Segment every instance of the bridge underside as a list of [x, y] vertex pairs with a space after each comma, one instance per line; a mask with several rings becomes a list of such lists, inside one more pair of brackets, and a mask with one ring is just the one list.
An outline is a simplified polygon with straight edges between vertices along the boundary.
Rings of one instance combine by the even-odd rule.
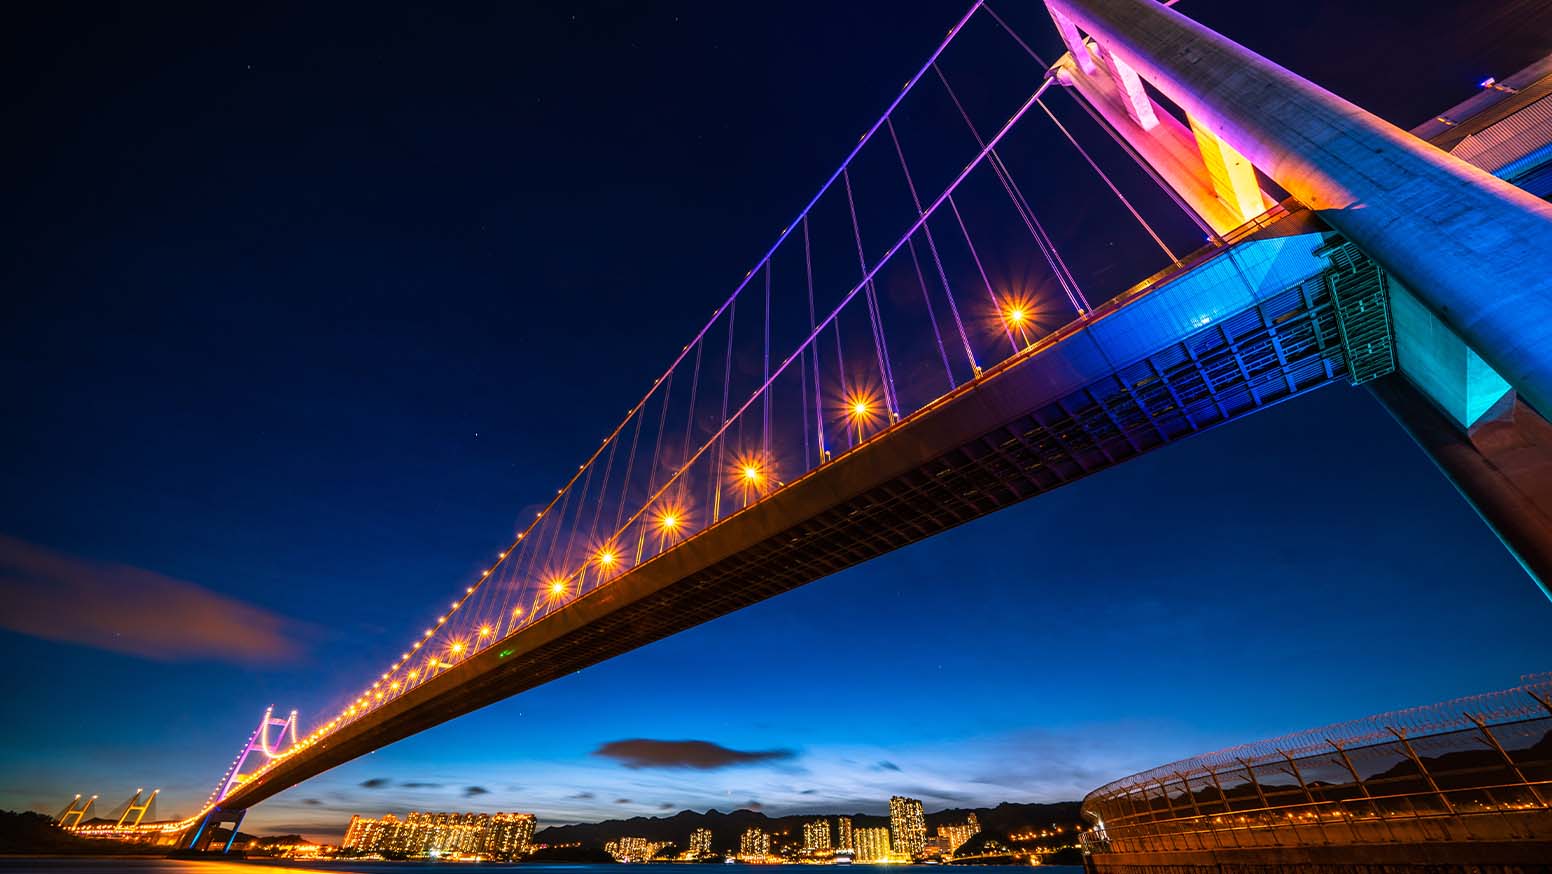
[[329, 768], [470, 711], [918, 541], [1189, 436], [1345, 377], [1348, 365], [1330, 289], [1334, 266], [1317, 252], [1324, 239], [1304, 215], [1294, 215], [1227, 250], [1219, 250], [1114, 300], [861, 446], [425, 683], [239, 787], [221, 803], [226, 810], [242, 809]]

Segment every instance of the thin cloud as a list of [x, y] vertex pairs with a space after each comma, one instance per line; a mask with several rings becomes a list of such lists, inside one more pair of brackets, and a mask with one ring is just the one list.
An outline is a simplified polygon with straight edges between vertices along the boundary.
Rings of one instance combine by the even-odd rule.
[[402, 782], [399, 784], [402, 788], [417, 789], [435, 789], [442, 788], [444, 784], [432, 782], [418, 782], [413, 781], [409, 782]]
[[371, 778], [360, 782], [360, 787], [368, 789], [379, 789], [388, 785], [390, 781], [386, 778]]
[[90, 561], [57, 552], [0, 534], [0, 602], [7, 606], [0, 614], [0, 627], [44, 639], [77, 644], [166, 662], [207, 658], [242, 664], [282, 662], [299, 656], [299, 648], [285, 633], [296, 624], [278, 615], [216, 593], [195, 584], [136, 567]]
[[628, 805], [633, 803], [632, 799], [626, 798], [617, 798], [614, 803], [620, 805]]
[[687, 768], [701, 770], [711, 770], [740, 765], [789, 759], [795, 755], [794, 751], [783, 749], [756, 751], [743, 751], [732, 749], [705, 740], [687, 740], [673, 741], [642, 739], [629, 739], [605, 743], [594, 751], [594, 755], [615, 760], [629, 768]]
[[489, 794], [490, 790], [482, 786], [476, 785], [471, 785], [464, 788], [463, 795], [466, 798], [474, 797]]
[[902, 769], [896, 764], [887, 760], [880, 760], [874, 767], [878, 770], [884, 770], [898, 772]]

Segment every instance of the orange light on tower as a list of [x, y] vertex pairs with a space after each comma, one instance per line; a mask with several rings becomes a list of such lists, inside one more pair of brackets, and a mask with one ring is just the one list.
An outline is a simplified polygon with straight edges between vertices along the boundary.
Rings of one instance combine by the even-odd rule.
[[480, 637], [488, 637], [494, 632], [491, 626], [487, 624], [481, 626], [478, 632]]
[[449, 647], [449, 652], [455, 656], [460, 655], [466, 648], [465, 642], [459, 641], [454, 641]]
[[566, 594], [568, 587], [567, 583], [564, 579], [556, 578], [551, 581], [549, 588], [549, 592], [552, 598], [558, 598]]

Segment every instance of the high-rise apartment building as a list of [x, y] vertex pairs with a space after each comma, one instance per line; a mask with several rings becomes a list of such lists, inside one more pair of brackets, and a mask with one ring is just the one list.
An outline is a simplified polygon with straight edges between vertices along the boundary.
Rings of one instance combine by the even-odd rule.
[[926, 842], [926, 829], [923, 805], [920, 800], [895, 795], [890, 801], [890, 820], [891, 846], [894, 854], [905, 859], [910, 859], [923, 854]]
[[370, 852], [401, 854], [408, 856], [459, 856], [497, 858], [514, 858], [528, 853], [537, 821], [532, 813], [436, 813], [412, 811], [403, 822], [390, 813], [377, 820], [353, 816], [342, 847]]
[[705, 828], [698, 828], [691, 832], [688, 844], [688, 855], [693, 858], [701, 858], [713, 855], [712, 844], [712, 832]]
[[939, 826], [937, 832], [939, 838], [943, 845], [945, 852], [952, 853], [982, 830], [975, 814], [970, 813], [966, 822], [962, 824]]
[[872, 828], [865, 827], [854, 829], [855, 844], [855, 861], [865, 863], [887, 861], [891, 856], [890, 830], [882, 827]]
[[654, 842], [640, 836], [627, 836], [605, 843], [604, 850], [621, 863], [629, 862], [640, 863], [652, 860], [660, 850], [670, 845], [666, 842]]
[[842, 851], [852, 851], [856, 849], [853, 833], [853, 824], [850, 817], [840, 817], [837, 821], [837, 836], [836, 849]]
[[770, 835], [758, 828], [750, 828], [741, 835], [739, 855], [744, 858], [762, 860], [769, 856], [770, 846]]
[[821, 819], [804, 823], [803, 828], [804, 844], [803, 848], [806, 854], [812, 855], [829, 854], [832, 850], [830, 826], [828, 819]]

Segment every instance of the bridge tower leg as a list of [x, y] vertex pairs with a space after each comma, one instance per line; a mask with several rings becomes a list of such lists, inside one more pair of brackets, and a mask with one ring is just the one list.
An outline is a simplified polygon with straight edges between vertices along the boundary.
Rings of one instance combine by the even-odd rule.
[[231, 823], [231, 830], [222, 850], [223, 854], [230, 852], [241, 823], [245, 817], [246, 809], [226, 810], [216, 807], [208, 811], [195, 829], [184, 849], [197, 852], [206, 850], [214, 839], [216, 827], [226, 823]]
[[140, 802], [140, 794], [143, 790], [137, 789], [136, 797], [131, 802], [119, 820], [118, 827], [122, 828], [126, 826], [133, 828], [139, 825], [153, 804], [160, 791], [159, 789], [154, 789], [151, 794]]
[[[1548, 594], [1552, 593], [1552, 451], [1544, 416], [1552, 413], [1552, 205], [1444, 152], [1153, 0], [1046, 0], [1070, 53], [1059, 72], [1218, 231], [1225, 211], [1237, 219], [1257, 205], [1242, 159], [1268, 176], [1385, 269], [1395, 327], [1396, 362], [1402, 375], [1377, 382], [1373, 392], [1445, 472]], [[1103, 64], [1112, 74], [1124, 67], [1180, 108], [1187, 120], [1145, 126], [1125, 103], [1150, 100], [1142, 90], [1113, 86], [1098, 71]], [[1197, 140], [1195, 161], [1184, 144], [1187, 127]]]
[[[85, 815], [98, 797], [97, 795], [93, 795], [86, 799], [84, 803], [81, 803], [82, 795], [77, 794], [67, 806], [64, 812], [58, 817], [57, 822], [61, 828], [69, 828], [78, 827], [84, 820]], [[80, 807], [75, 806], [80, 802]]]
[[1220, 139], [1381, 264], [1536, 409], [1552, 413], [1552, 249], [1552, 204], [1451, 156], [1153, 0], [1048, 0], [1047, 5], [1093, 38], [1107, 56], [1121, 57], [1142, 78], [1184, 111], [1196, 129]]
[[1543, 591], [1552, 600], [1552, 425], [1511, 392], [1471, 428], [1464, 430], [1401, 373], [1368, 384], [1370, 392], [1434, 462]]
[[212, 809], [206, 813], [194, 830], [185, 848], [189, 850], [198, 850], [202, 848], [202, 841], [209, 842], [208, 834], [216, 820], [212, 819], [220, 814], [218, 809]]
[[235, 818], [232, 822], [228, 838], [222, 850], [223, 854], [229, 854], [237, 836], [242, 822], [245, 817], [246, 810], [240, 810], [235, 812]]

